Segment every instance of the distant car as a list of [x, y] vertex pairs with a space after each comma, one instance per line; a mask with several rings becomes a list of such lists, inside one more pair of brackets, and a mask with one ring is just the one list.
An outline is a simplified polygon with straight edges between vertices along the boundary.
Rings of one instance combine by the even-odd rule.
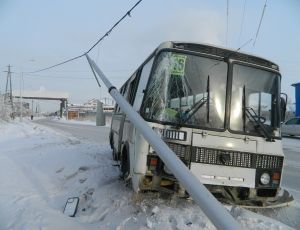
[[282, 124], [282, 134], [285, 135], [291, 135], [289, 136], [299, 135], [300, 137], [300, 117], [296, 117], [294, 118], [293, 118], [289, 120]]

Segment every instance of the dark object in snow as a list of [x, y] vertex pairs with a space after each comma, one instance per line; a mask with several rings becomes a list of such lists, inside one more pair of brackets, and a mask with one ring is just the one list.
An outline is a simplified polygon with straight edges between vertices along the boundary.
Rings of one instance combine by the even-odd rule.
[[78, 206], [79, 201], [79, 197], [71, 197], [70, 199], [69, 197], [65, 205], [63, 213], [68, 216], [70, 217], [74, 217], [76, 213]]
[[193, 222], [189, 221], [187, 222], [186, 223], [187, 227], [188, 226], [192, 225], [192, 223]]

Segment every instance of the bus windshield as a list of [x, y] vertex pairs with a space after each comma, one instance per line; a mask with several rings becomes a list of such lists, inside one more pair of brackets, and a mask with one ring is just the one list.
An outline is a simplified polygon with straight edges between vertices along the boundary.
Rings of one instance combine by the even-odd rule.
[[279, 125], [279, 95], [278, 95], [280, 84], [280, 79], [279, 74], [272, 72], [252, 67], [235, 64], [234, 63], [233, 68], [231, 102], [230, 129], [236, 131], [255, 134], [260, 134], [266, 136], [272, 136], [273, 132]]
[[224, 129], [227, 71], [227, 64], [223, 61], [217, 60], [210, 58], [185, 53], [164, 51], [157, 57], [154, 68], [150, 77], [141, 111], [144, 118], [150, 120], [166, 124], [168, 123], [181, 126], [194, 126], [202, 128], [220, 129]]

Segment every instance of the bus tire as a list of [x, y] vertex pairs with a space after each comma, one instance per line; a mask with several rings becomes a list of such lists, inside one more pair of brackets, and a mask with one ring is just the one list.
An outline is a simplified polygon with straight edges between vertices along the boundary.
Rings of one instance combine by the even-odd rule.
[[117, 161], [118, 160], [118, 156], [117, 152], [114, 147], [113, 134], [110, 134], [109, 136], [109, 140], [112, 151], [112, 157], [114, 161]]
[[113, 135], [111, 132], [109, 136], [109, 141], [111, 149], [114, 149], [113, 136]]
[[126, 148], [124, 148], [121, 155], [120, 163], [120, 167], [121, 175], [122, 179], [126, 180], [129, 176], [130, 172], [130, 167], [129, 156], [128, 152]]
[[112, 157], [114, 161], [118, 161], [118, 156], [117, 152], [113, 147], [112, 152]]

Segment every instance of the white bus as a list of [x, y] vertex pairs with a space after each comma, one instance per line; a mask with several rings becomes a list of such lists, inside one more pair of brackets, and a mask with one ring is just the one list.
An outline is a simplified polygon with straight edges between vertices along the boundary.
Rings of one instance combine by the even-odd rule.
[[[184, 163], [197, 178], [218, 198], [232, 201], [239, 204], [254, 203], [258, 205], [263, 205], [267, 202], [276, 200], [280, 187], [284, 157], [282, 148], [280, 124], [284, 118], [285, 108], [285, 103], [280, 96], [280, 89], [281, 77], [278, 65], [265, 59], [251, 55], [210, 45], [179, 42], [164, 42], [157, 48], [125, 83], [119, 91], [133, 107]], [[120, 108], [116, 104], [112, 119], [110, 135], [110, 140], [114, 160], [119, 161], [122, 178], [131, 183], [134, 191], [150, 190], [184, 194], [184, 189], [179, 183], [155, 152], [135, 128], [134, 124], [130, 122]]]

